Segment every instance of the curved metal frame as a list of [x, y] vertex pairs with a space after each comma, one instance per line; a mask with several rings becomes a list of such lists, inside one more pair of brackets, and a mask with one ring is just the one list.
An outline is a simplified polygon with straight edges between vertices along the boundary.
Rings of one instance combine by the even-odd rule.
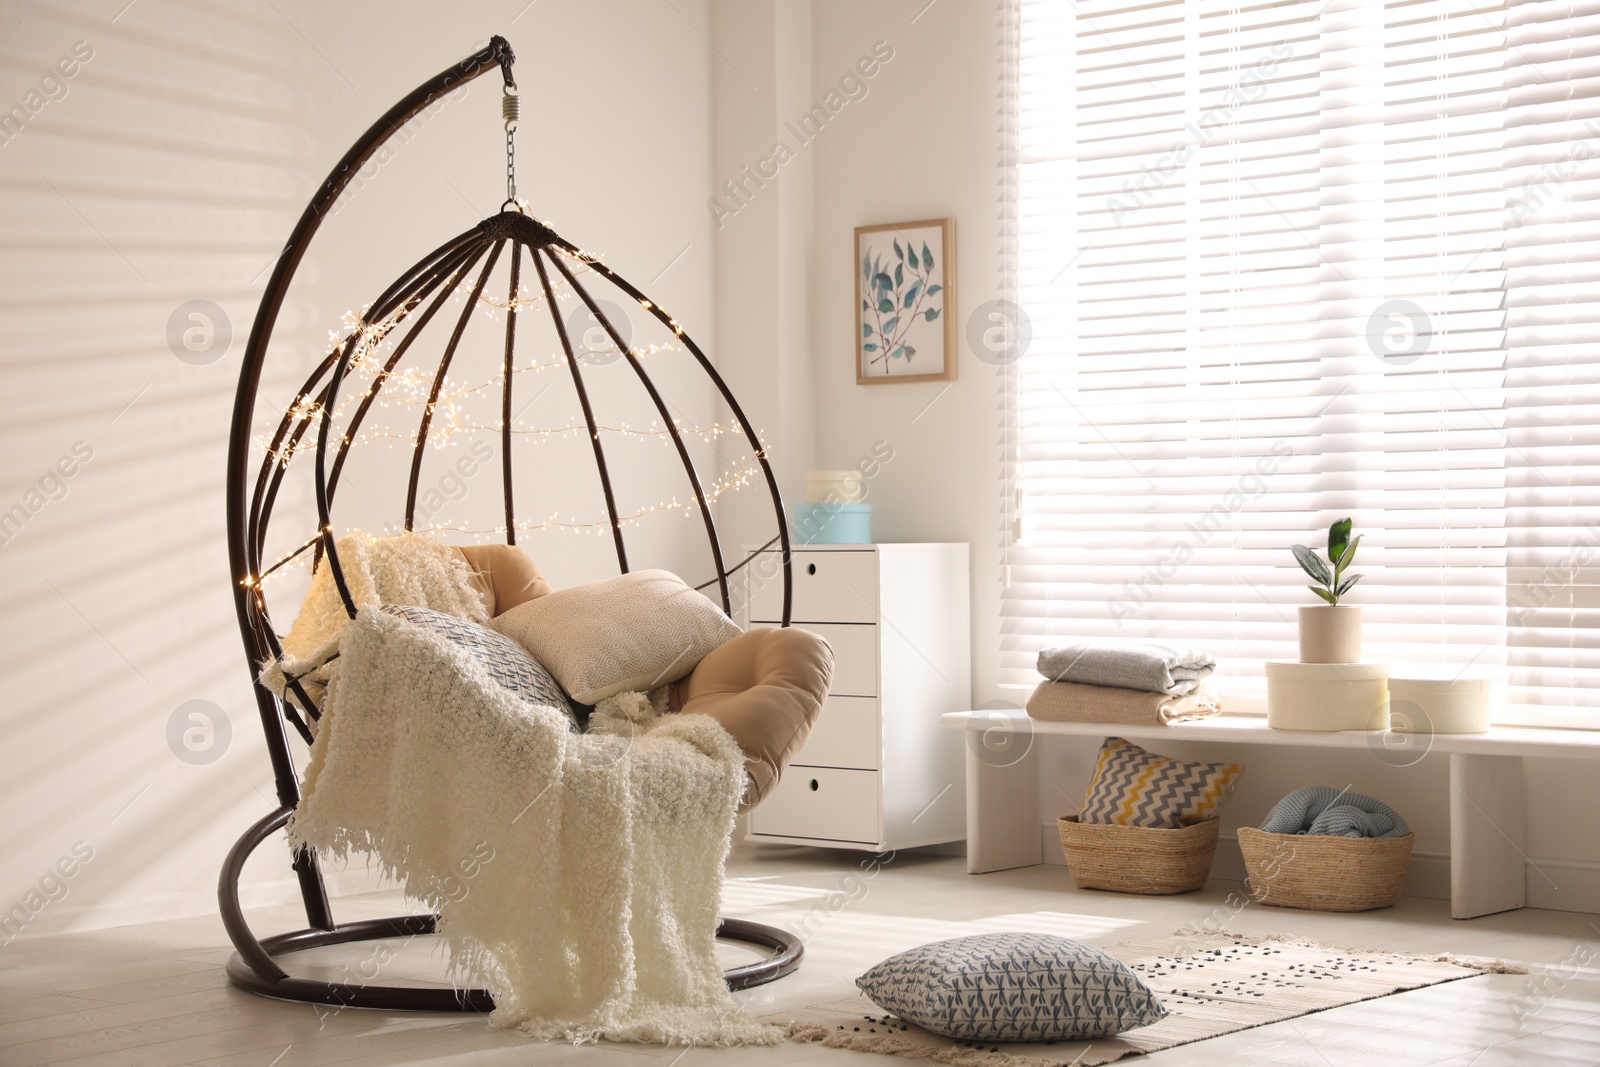
[[[413, 525], [421, 460], [439, 390], [475, 305], [503, 252], [510, 251], [510, 297], [504, 344], [502, 410], [502, 486], [508, 543], [516, 543], [510, 432], [513, 351], [517, 326], [516, 298], [523, 254], [531, 257], [584, 413], [621, 572], [629, 571], [622, 526], [597, 425], [577, 357], [553, 299], [550, 266], [574, 290], [617, 347], [665, 421], [702, 515], [717, 575], [700, 587], [717, 584], [724, 610], [731, 612], [728, 579], [754, 556], [728, 567], [704, 489], [675, 421], [637, 357], [564, 261], [574, 259], [636, 301], [676, 336], [715, 385], [759, 462], [777, 521], [782, 554], [783, 626], [789, 624], [792, 595], [791, 547], [777, 480], [758, 437], [716, 369], [677, 323], [632, 285], [537, 221], [517, 211], [503, 211], [434, 249], [379, 296], [356, 329], [336, 346], [307, 377], [276, 429], [252, 486], [249, 477], [252, 419], [266, 354], [288, 287], [326, 213], [361, 167], [406, 122], [444, 95], [497, 68], [512, 89], [514, 56], [508, 42], [497, 35], [486, 47], [420, 85], [386, 113], [348, 150], [304, 210], [267, 283], [245, 350], [230, 429], [227, 482], [227, 532], [236, 610], [250, 672], [283, 652], [261, 592], [261, 579], [308, 551], [330, 570], [349, 615], [357, 613], [338, 559], [330, 511], [344, 462], [358, 429], [397, 365], [447, 300], [486, 257], [438, 366], [417, 432], [407, 489], [405, 528]], [[309, 744], [312, 731], [294, 706], [258, 683], [252, 684], [272, 764], [279, 807], [248, 829], [227, 854], [218, 886], [223, 923], [237, 951], [226, 966], [232, 983], [251, 992], [281, 999], [369, 1008], [442, 1011], [491, 1010], [488, 990], [388, 986], [295, 979], [276, 960], [292, 952], [356, 941], [431, 934], [438, 916], [416, 915], [336, 925], [315, 854], [302, 848], [292, 857], [310, 928], [260, 939], [249, 929], [239, 903], [238, 882], [247, 856], [284, 826], [300, 799], [299, 782], [288, 740], [290, 726]], [[277, 495], [288, 464], [313, 424], [317, 423], [314, 481], [319, 530], [298, 549], [262, 570], [262, 554]], [[774, 980], [797, 969], [803, 950], [797, 937], [763, 924], [723, 919], [717, 935], [771, 950], [772, 955], [724, 974], [731, 989], [747, 988]], [[409, 327], [376, 375], [330, 455], [330, 430], [341, 384], [371, 331], [387, 332]], [[298, 681], [290, 680], [296, 698], [314, 719], [318, 712]]]

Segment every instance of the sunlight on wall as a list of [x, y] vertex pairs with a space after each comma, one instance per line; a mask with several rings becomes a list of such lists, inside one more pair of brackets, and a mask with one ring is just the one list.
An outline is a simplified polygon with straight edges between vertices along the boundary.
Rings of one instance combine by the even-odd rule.
[[[519, 67], [535, 106], [525, 109], [519, 170], [536, 212], [661, 300], [710, 347], [709, 224], [700, 205], [710, 177], [704, 42], [688, 19], [667, 6], [620, 24], [609, 5], [500, 11], [479, 20], [412, 3], [405, 18], [375, 19], [373, 5], [325, 11], [310, 3], [198, 5], [114, 2], [6, 8], [0, 15], [0, 112], [18, 103], [22, 119], [0, 117], [0, 314], [5, 338], [0, 413], [0, 638], [4, 667], [0, 912], [22, 905], [26, 934], [214, 911], [218, 866], [235, 836], [276, 805], [234, 619], [224, 538], [223, 484], [226, 438], [240, 356], [268, 271], [307, 198], [348, 144], [403, 93], [501, 31], [540, 60]], [[280, 316], [263, 388], [274, 404], [286, 402], [347, 308], [358, 308], [424, 252], [497, 209], [505, 182], [497, 78], [486, 78], [409, 130], [382, 164], [369, 168], [323, 228]], [[560, 586], [606, 574], [608, 539], [568, 537], [533, 550]], [[549, 84], [575, 84], [596, 56], [585, 49], [547, 50], [550, 41], [602, 39], [618, 74], [596, 88], [579, 115], [539, 97]], [[682, 521], [642, 535], [636, 566], [700, 567], [704, 538]], [[290, 898], [286, 856], [266, 845], [246, 872], [246, 904]], [[526, 462], [527, 497], [568, 492], [582, 505], [593, 470]], [[688, 420], [711, 422], [715, 408], [703, 377], [669, 369], [661, 382]], [[498, 504], [498, 470], [468, 487], [466, 506]], [[573, 166], [601, 136], [617, 151], [615, 167]], [[666, 87], [652, 76], [664, 45], [684, 67]], [[365, 871], [330, 878], [333, 893], [366, 887]], [[309, 494], [289, 485], [284, 514], [309, 506]], [[72, 860], [72, 877], [46, 877], [63, 856]], [[447, 457], [429, 458], [424, 481], [437, 480]]]

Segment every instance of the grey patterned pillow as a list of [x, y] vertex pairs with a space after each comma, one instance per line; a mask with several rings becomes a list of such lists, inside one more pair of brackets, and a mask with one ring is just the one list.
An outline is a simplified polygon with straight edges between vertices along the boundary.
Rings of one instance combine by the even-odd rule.
[[887, 959], [857, 979], [857, 985], [877, 1006], [929, 1031], [960, 1040], [991, 1042], [1038, 1042], [1097, 1039], [1156, 1022], [1169, 1013], [1156, 996], [1125, 964], [1096, 947], [1058, 936], [1027, 933], [1002, 933], [977, 935], [927, 944]]
[[549, 672], [521, 646], [498, 632], [470, 621], [419, 606], [391, 604], [382, 604], [380, 610], [387, 614], [405, 619], [446, 639], [479, 662], [495, 682], [533, 704], [556, 707], [567, 715], [575, 729], [581, 729], [582, 724], [568, 697]]

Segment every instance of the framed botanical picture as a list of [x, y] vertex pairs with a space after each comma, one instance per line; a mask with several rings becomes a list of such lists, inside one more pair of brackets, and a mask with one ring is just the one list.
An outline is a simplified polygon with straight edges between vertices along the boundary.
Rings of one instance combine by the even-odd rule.
[[958, 353], [954, 317], [954, 220], [949, 218], [855, 228], [855, 275], [857, 291], [856, 378], [858, 384], [898, 383], [955, 379]]

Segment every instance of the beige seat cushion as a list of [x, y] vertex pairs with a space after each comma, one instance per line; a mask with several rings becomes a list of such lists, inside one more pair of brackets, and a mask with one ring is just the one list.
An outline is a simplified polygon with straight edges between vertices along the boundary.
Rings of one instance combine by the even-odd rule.
[[[793, 628], [762, 628], [735, 636], [700, 660], [694, 671], [671, 687], [671, 711], [706, 714], [720, 721], [745, 752], [749, 783], [741, 810], [748, 810], [770, 793], [790, 760], [799, 752], [824, 704], [833, 673], [833, 654], [825, 640], [810, 632]], [[554, 591], [525, 552], [519, 547], [496, 544], [458, 548], [474, 571], [474, 582], [492, 618]]]
[[472, 583], [479, 593], [491, 618], [526, 602], [554, 591], [525, 551], [519, 547], [501, 544], [456, 547], [473, 571]]
[[756, 628], [729, 641], [705, 656], [690, 675], [675, 685], [670, 693], [672, 711], [706, 714], [721, 722], [745, 752], [749, 783], [742, 807], [746, 811], [770, 793], [791, 759], [800, 751], [826, 699], [833, 672], [833, 652], [825, 640], [811, 632], [793, 628]]

